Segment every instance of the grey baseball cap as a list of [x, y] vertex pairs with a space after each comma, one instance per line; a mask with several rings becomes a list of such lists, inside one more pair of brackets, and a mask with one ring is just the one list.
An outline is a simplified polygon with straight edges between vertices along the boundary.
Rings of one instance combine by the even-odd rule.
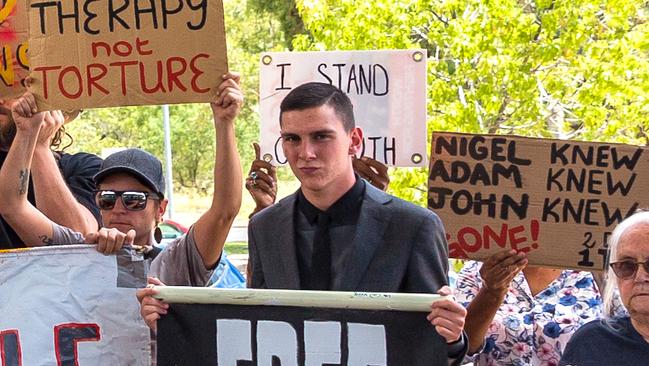
[[163, 174], [162, 165], [159, 159], [146, 151], [136, 148], [130, 148], [112, 154], [105, 159], [102, 164], [100, 170], [94, 177], [95, 184], [98, 185], [107, 177], [113, 174], [120, 173], [125, 173], [133, 176], [141, 182], [163, 197], [165, 192], [165, 179]]

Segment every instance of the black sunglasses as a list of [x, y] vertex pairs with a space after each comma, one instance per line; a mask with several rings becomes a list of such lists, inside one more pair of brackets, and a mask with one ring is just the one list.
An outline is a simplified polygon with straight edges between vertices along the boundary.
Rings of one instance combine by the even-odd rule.
[[138, 191], [125, 191], [103, 190], [97, 190], [95, 196], [98, 207], [102, 210], [112, 210], [116, 203], [118, 197], [121, 197], [122, 203], [127, 210], [132, 211], [139, 211], [145, 209], [147, 204], [147, 199], [160, 200], [161, 198], [157, 193]]
[[639, 265], [642, 265], [645, 271], [645, 272], [649, 273], [649, 258], [643, 262], [630, 260], [625, 260], [609, 264], [616, 276], [621, 279], [627, 279], [634, 278], [637, 272]]

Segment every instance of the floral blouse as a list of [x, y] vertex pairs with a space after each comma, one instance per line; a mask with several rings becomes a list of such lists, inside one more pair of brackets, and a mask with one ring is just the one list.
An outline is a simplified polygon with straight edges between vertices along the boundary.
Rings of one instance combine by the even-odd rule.
[[[467, 357], [467, 361], [472, 358], [476, 365], [558, 365], [563, 351], [572, 334], [582, 325], [590, 321], [601, 317], [603, 310], [600, 293], [590, 272], [566, 270], [544, 290], [533, 296], [523, 273], [519, 272], [513, 280], [506, 296], [487, 332], [483, 349], [472, 357]], [[477, 295], [482, 282], [479, 272], [482, 263], [469, 261], [459, 274], [456, 287], [456, 299], [466, 307]]]

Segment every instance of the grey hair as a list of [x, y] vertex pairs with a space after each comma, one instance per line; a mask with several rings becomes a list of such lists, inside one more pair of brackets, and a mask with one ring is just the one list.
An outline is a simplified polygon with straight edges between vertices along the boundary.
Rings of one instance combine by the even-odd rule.
[[[649, 211], [645, 210], [639, 210], [639, 211], [630, 216], [617, 225], [610, 236], [608, 248], [608, 259], [607, 264], [617, 261], [617, 249], [621, 237], [627, 230], [640, 224], [645, 224], [649, 225]], [[618, 290], [617, 278], [610, 266], [607, 266], [606, 283], [603, 294], [604, 316], [608, 318], [613, 317], [615, 297]]]

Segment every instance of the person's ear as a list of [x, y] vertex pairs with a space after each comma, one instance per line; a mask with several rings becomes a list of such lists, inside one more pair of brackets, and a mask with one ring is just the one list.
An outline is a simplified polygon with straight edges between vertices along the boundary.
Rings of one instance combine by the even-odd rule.
[[358, 155], [359, 152], [362, 151], [363, 143], [363, 130], [359, 127], [354, 127], [350, 132], [350, 138], [349, 155]]
[[159, 201], [157, 216], [157, 220], [158, 222], [162, 222], [163, 221], [163, 217], [166, 212], [168, 201], [167, 199], [164, 199]]

